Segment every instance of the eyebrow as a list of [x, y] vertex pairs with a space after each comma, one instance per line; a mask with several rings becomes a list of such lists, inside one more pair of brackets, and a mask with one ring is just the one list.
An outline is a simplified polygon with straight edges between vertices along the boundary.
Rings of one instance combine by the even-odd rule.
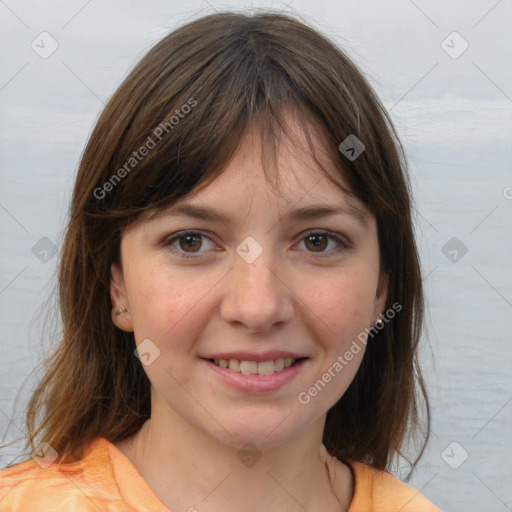
[[[355, 219], [366, 229], [368, 229], [367, 215], [357, 208], [351, 205], [336, 206], [322, 205], [313, 205], [289, 211], [280, 220], [288, 219], [293, 221], [308, 220], [312, 220], [335, 215], [346, 215], [351, 216]], [[201, 220], [222, 222], [228, 225], [231, 224], [229, 217], [220, 211], [198, 205], [194, 205], [185, 203], [179, 203], [163, 210], [155, 215], [158, 217], [172, 215], [184, 215]]]

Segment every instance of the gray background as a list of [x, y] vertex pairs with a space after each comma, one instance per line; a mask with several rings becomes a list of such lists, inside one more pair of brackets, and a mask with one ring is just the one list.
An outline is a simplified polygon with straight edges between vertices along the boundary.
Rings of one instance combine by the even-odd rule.
[[[81, 153], [101, 108], [137, 60], [162, 37], [178, 25], [214, 10], [271, 7], [300, 14], [341, 44], [367, 74], [396, 123], [407, 152], [418, 210], [416, 224], [427, 296], [427, 329], [422, 353], [433, 405], [433, 435], [427, 451], [410, 483], [445, 511], [512, 511], [512, 421], [512, 342], [509, 328], [512, 315], [512, 283], [510, 265], [512, 250], [512, 131], [511, 0], [431, 1], [422, 0], [356, 1], [225, 2], [123, 1], [72, 0], [43, 2], [10, 0], [0, 3], [2, 62], [0, 70], [0, 137], [1, 171], [0, 210], [1, 262], [0, 289], [1, 334], [0, 343], [0, 432], [4, 445], [24, 435], [23, 412], [34, 379], [28, 375], [52, 344], [43, 328], [46, 316], [43, 307], [55, 283], [56, 258], [52, 251], [60, 245], [70, 192]], [[0, 450], [0, 468], [19, 454], [19, 441]], [[41, 33], [47, 31], [59, 46], [50, 56], [52, 40]], [[404, 476], [401, 465], [394, 474]]]

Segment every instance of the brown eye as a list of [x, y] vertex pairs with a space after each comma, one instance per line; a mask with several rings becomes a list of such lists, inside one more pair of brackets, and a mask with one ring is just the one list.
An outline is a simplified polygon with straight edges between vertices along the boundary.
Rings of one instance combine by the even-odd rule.
[[205, 240], [212, 244], [213, 243], [207, 236], [200, 232], [194, 231], [183, 231], [165, 239], [162, 243], [162, 245], [169, 248], [174, 253], [181, 257], [190, 258], [198, 257], [206, 251], [201, 251]]
[[320, 235], [316, 234], [317, 235], [311, 235], [305, 238], [305, 242], [307, 247], [312, 249], [315, 252], [322, 252], [327, 247], [329, 239], [324, 235]]
[[180, 248], [186, 251], [191, 250], [194, 252], [199, 249], [202, 245], [202, 241], [200, 240], [200, 236], [194, 234], [192, 235], [185, 235], [178, 238], [177, 239], [179, 243]]
[[[305, 234], [302, 239], [306, 247], [307, 251], [314, 254], [318, 254], [322, 256], [329, 256], [340, 252], [350, 247], [350, 244], [337, 234], [329, 231], [310, 231]], [[331, 250], [326, 251], [327, 248], [330, 242], [334, 242], [338, 246]]]

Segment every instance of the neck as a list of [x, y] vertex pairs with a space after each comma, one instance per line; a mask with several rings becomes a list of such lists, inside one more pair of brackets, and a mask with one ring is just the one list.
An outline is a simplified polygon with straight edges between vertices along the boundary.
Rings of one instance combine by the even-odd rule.
[[290, 442], [280, 446], [259, 450], [240, 449], [220, 443], [181, 420], [153, 415], [136, 435], [116, 445], [133, 464], [163, 504], [172, 510], [200, 510], [230, 512], [252, 512], [256, 510], [296, 512], [332, 512], [347, 511], [352, 498], [353, 488], [352, 476], [349, 468], [328, 455], [321, 442], [325, 416]]

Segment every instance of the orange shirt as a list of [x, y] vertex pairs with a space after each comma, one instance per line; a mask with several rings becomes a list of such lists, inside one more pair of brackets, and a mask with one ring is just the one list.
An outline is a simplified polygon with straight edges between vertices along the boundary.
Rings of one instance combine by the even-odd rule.
[[[89, 446], [82, 460], [69, 464], [62, 464], [59, 470], [57, 462], [43, 469], [34, 459], [16, 464], [0, 471], [0, 512], [6, 512], [62, 512], [119, 512], [124, 511], [169, 512], [168, 508], [161, 503], [152, 490], [125, 455], [105, 438], [97, 438]], [[379, 471], [363, 463], [353, 462], [351, 464], [355, 477], [355, 491], [349, 512], [441, 512], [433, 505], [418, 492], [388, 473]]]

